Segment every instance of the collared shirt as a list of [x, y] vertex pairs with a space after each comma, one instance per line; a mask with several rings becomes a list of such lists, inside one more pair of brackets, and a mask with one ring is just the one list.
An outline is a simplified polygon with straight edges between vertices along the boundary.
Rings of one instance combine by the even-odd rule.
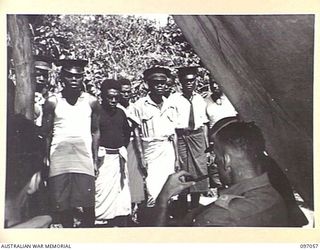
[[129, 125], [132, 126], [132, 121], [137, 122], [135, 123], [139, 124], [139, 122], [136, 116], [135, 111], [135, 106], [134, 108], [135, 103], [132, 102], [131, 101], [127, 107], [122, 106], [119, 102], [117, 105], [118, 108], [122, 109], [125, 113], [128, 119]]
[[204, 99], [205, 100], [207, 104], [206, 111], [207, 116], [210, 122], [210, 127], [211, 127], [218, 121], [223, 118], [237, 115], [237, 112], [229, 100], [225, 95], [222, 95], [220, 99], [215, 102], [212, 100], [211, 95]]
[[167, 98], [163, 97], [163, 102], [161, 108], [151, 99], [149, 95], [146, 96], [140, 99], [136, 102], [134, 106], [135, 110], [135, 115], [141, 127], [142, 137], [145, 140], [150, 140], [167, 138], [175, 133], [175, 108], [169, 104]]
[[139, 123], [139, 122], [135, 114], [135, 112], [134, 103], [130, 102], [129, 104], [130, 105], [126, 107], [122, 106], [119, 102], [117, 105], [117, 107], [123, 110], [127, 118], [128, 123], [130, 128], [130, 140], [131, 142], [134, 138], [134, 129]]
[[206, 115], [206, 104], [202, 96], [196, 93], [193, 93], [191, 100], [189, 100], [185, 97], [184, 97], [182, 93], [175, 93], [169, 96], [168, 101], [169, 99], [171, 106], [172, 104], [175, 108], [177, 113], [177, 117], [176, 128], [181, 129], [183, 129], [188, 128], [189, 122], [191, 102], [192, 102], [194, 114], [194, 130], [198, 129], [208, 122], [208, 119]]
[[257, 177], [242, 181], [222, 191], [220, 197], [213, 203], [207, 206], [194, 220], [194, 226], [227, 226], [232, 227], [236, 226], [251, 227], [268, 227], [266, 226], [274, 227], [278, 226], [283, 227], [287, 226], [287, 211], [283, 200], [280, 195], [271, 185], [266, 174], [264, 174]]

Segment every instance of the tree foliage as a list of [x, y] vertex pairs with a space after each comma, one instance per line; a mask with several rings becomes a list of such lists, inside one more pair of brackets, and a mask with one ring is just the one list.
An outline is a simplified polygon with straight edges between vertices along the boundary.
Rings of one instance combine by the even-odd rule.
[[[33, 37], [33, 49], [35, 54], [42, 54], [50, 56], [55, 59], [72, 58], [86, 59], [89, 61], [85, 78], [86, 83], [98, 87], [104, 78], [126, 78], [130, 80], [138, 93], [145, 92], [145, 88], [142, 74], [144, 70], [154, 65], [168, 66], [173, 72], [175, 76], [175, 68], [183, 66], [197, 65], [201, 65], [200, 59], [195, 53], [190, 45], [185, 39], [181, 31], [177, 26], [171, 16], [168, 17], [168, 21], [166, 26], [158, 26], [155, 21], [132, 15], [39, 15], [37, 16], [29, 16]], [[207, 70], [201, 67], [198, 88], [200, 92], [206, 88], [209, 79]], [[178, 79], [174, 79], [178, 84]]]

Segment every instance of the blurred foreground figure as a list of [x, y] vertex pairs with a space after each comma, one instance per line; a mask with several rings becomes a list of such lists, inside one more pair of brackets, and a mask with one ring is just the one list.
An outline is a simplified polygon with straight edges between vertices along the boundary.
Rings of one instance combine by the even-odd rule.
[[43, 149], [45, 145], [43, 141], [38, 137], [39, 129], [32, 121], [27, 119], [21, 115], [9, 116], [7, 131], [7, 156], [6, 179], [5, 206], [5, 228], [47, 228], [53, 219], [49, 216], [47, 191], [43, 187], [43, 180], [41, 171], [42, 167], [42, 161]]

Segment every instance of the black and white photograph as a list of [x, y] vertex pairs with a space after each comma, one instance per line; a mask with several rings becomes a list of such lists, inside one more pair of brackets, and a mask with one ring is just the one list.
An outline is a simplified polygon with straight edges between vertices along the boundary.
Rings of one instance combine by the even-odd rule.
[[313, 129], [314, 31], [315, 14], [212, 15], [130, 14], [126, 15], [90, 14], [7, 14], [7, 110], [5, 212], [4, 228], [74, 228], [153, 227], [282, 227], [314, 228]]
[[249, 250], [254, 247], [275, 248], [281, 243], [281, 248], [318, 248], [320, 241], [318, 228], [319, 186], [317, 167], [319, 161], [317, 133], [318, 123], [319, 33], [319, 2], [312, 0], [269, 1], [257, 2], [250, 0], [221, 2], [216, 0], [154, 1], [135, 0], [128, 2], [124, 0], [111, 1], [89, 0], [49, 1], [41, 0], [11, 1], [2, 0], [0, 4], [2, 40], [2, 76], [7, 78], [7, 85], [2, 92], [2, 142], [3, 146], [0, 201], [0, 247], [13, 249], [30, 248], [64, 248], [83, 249], [88, 246], [94, 249], [138, 247], [146, 248], [168, 247], [175, 242], [175, 248], [215, 247], [234, 248], [243, 247]]

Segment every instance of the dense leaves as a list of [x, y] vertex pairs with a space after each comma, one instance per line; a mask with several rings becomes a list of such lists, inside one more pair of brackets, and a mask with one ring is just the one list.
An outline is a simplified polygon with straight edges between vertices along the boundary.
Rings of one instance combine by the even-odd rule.
[[[171, 16], [168, 16], [168, 21], [166, 26], [159, 26], [155, 21], [131, 15], [43, 15], [39, 16], [29, 16], [32, 29], [33, 39], [33, 49], [35, 54], [42, 54], [50, 56], [55, 59], [72, 58], [78, 58], [87, 59], [89, 62], [86, 72], [86, 86], [90, 85], [99, 88], [101, 81], [105, 78], [126, 78], [130, 80], [135, 88], [138, 95], [143, 94], [146, 87], [143, 82], [142, 74], [145, 69], [154, 65], [160, 65], [170, 67], [175, 75], [174, 69], [178, 67], [192, 65], [201, 65], [200, 59], [195, 53], [190, 45], [185, 39], [181, 31], [177, 26]], [[208, 78], [208, 71], [202, 68], [198, 89], [201, 92], [207, 89]], [[178, 83], [177, 79], [174, 80]]]

